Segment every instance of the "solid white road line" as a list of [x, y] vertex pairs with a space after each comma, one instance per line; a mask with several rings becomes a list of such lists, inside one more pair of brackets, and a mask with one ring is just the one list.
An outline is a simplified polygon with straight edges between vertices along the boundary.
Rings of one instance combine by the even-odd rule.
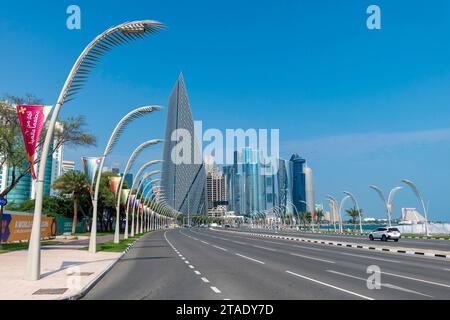
[[236, 253], [235, 253], [236, 255], [249, 260], [262, 264], [265, 264], [265, 262], [260, 261], [246, 256]]
[[308, 259], [315, 260], [323, 262], [330, 263], [334, 264], [336, 262], [332, 261], [318, 258], [302, 255], [295, 253], [290, 253], [290, 255], [295, 256], [296, 256]]
[[227, 249], [214, 245], [212, 246], [220, 250], [225, 251], [229, 251]]
[[300, 278], [308, 280], [322, 285], [325, 286], [341, 291], [349, 294], [354, 295], [367, 300], [374, 300], [374, 299], [357, 293], [344, 289], [325, 283], [308, 277], [286, 270], [288, 271], [285, 272]]
[[450, 288], [450, 285], [445, 284], [441, 283], [434, 282], [421, 279], [410, 277], [405, 276], [381, 271], [382, 274], [384, 274], [396, 277], [412, 280], [416, 281], [430, 284], [434, 285], [439, 286]]
[[206, 283], [209, 283], [209, 280], [207, 278], [203, 277], [202, 276], [201, 280]]
[[[415, 294], [428, 297], [433, 298], [432, 296], [425, 294], [412, 290], [404, 288], [394, 285], [387, 283], [381, 283], [380, 285], [383, 287], [385, 287], [401, 291]], [[347, 274], [332, 270], [326, 270], [327, 272], [343, 276], [351, 278], [360, 280], [364, 282], [368, 281], [367, 280], [367, 279]]]
[[221, 293], [221, 291], [217, 288], [213, 286], [209, 287], [216, 293]]

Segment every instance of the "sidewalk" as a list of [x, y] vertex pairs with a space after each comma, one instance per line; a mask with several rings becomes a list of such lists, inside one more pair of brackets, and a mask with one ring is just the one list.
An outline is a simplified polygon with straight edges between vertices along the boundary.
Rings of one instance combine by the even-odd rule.
[[41, 269], [42, 275], [40, 280], [36, 281], [29, 281], [23, 280], [27, 257], [27, 250], [16, 251], [0, 255], [0, 300], [11, 300], [15, 299], [26, 300], [37, 300], [64, 299], [79, 293], [93, 281], [101, 275], [122, 256], [122, 253], [108, 252], [99, 252], [93, 255], [87, 251], [78, 249], [79, 244], [74, 246], [69, 244], [65, 245], [43, 247], [41, 257]]

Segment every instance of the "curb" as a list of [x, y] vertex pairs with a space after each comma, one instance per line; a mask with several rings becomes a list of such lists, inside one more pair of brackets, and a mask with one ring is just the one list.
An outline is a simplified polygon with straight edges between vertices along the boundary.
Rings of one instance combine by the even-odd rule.
[[[450, 259], [450, 255], [446, 255], [438, 253], [427, 252], [406, 250], [391, 249], [389, 248], [353, 244], [349, 243], [329, 241], [318, 240], [314, 240], [302, 238], [286, 236], [275, 235], [254, 233], [243, 232], [231, 231], [221, 231], [224, 232], [229, 232], [241, 234], [245, 234], [258, 237], [279, 239], [286, 240], [306, 242], [318, 244], [332, 245], [342, 247], [364, 249], [369, 250], [373, 250], [385, 252], [390, 252], [413, 255], [442, 258], [446, 259]], [[212, 229], [220, 232], [221, 230]]]
[[[293, 231], [296, 232], [308, 234], [315, 234], [334, 235], [343, 235], [353, 237], [358, 237], [365, 236], [369, 235], [369, 233], [357, 234], [346, 233], [334, 232], [313, 232], [297, 231]], [[415, 239], [434, 240], [445, 240], [450, 241], [450, 238], [437, 238], [422, 236], [414, 236], [416, 237], [408, 236], [402, 236], [402, 238], [409, 239]], [[289, 231], [284, 231], [287, 232], [291, 232]]]
[[129, 251], [135, 244], [140, 238], [139, 238], [129, 245], [127, 247], [118, 258], [117, 258], [113, 261], [101, 272], [84, 287], [81, 290], [81, 291], [75, 294], [59, 299], [60, 300], [78, 300], [82, 298], [101, 280], [114, 266], [125, 254], [129, 252]]

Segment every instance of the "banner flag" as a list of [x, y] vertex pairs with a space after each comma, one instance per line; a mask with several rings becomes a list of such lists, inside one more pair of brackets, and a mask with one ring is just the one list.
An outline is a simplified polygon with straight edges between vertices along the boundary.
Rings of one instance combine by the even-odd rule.
[[122, 196], [121, 201], [124, 205], [125, 206], [126, 206], [126, 202], [128, 198], [129, 192], [130, 194], [130, 189], [122, 189]]
[[81, 157], [82, 164], [83, 168], [83, 171], [87, 178], [87, 179], [91, 186], [93, 185], [96, 172], [101, 161], [101, 157]]
[[129, 196], [130, 198], [130, 205], [133, 206], [134, 204], [134, 202], [136, 195], [133, 194]]
[[33, 105], [17, 105], [16, 108], [19, 119], [23, 138], [27, 154], [27, 158], [30, 164], [30, 167], [33, 180], [36, 180], [36, 174], [34, 166], [34, 159], [37, 145], [41, 131], [48, 116], [52, 107], [51, 106]]
[[111, 192], [113, 192], [116, 196], [121, 181], [121, 177], [119, 177], [111, 176], [110, 178], [109, 176], [110, 188]]

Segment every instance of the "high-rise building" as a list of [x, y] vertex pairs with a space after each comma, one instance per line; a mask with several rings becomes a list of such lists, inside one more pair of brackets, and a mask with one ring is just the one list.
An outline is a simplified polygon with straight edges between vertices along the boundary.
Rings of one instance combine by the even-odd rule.
[[305, 204], [306, 200], [305, 172], [304, 171], [306, 160], [302, 158], [297, 154], [293, 154], [290, 159], [290, 161], [292, 164], [292, 200], [295, 207], [297, 208], [298, 212], [307, 212], [307, 205]]
[[225, 176], [223, 174], [214, 164], [214, 160], [210, 157], [209, 159], [205, 159], [206, 177], [206, 189], [208, 209], [208, 214], [216, 216], [218, 215], [225, 214], [228, 203], [227, 196], [227, 188]]
[[111, 172], [118, 175], [120, 172], [119, 165], [117, 161], [115, 161], [114, 163], [113, 161], [111, 168]]
[[311, 212], [311, 213], [314, 219], [315, 216], [315, 198], [313, 184], [313, 179], [312, 170], [309, 166], [305, 166], [304, 170], [305, 178], [305, 197], [306, 201], [307, 211]]
[[63, 160], [62, 163], [62, 175], [66, 174], [67, 173], [75, 170], [75, 161], [67, 160]]
[[[161, 183], [166, 200], [166, 202], [176, 210], [183, 213], [198, 214], [205, 214], [207, 210], [206, 206], [206, 175], [201, 153], [194, 131], [194, 124], [184, 81], [183, 77], [181, 73], [169, 98], [165, 136]], [[177, 145], [182, 142], [186, 149], [179, 151]]]

